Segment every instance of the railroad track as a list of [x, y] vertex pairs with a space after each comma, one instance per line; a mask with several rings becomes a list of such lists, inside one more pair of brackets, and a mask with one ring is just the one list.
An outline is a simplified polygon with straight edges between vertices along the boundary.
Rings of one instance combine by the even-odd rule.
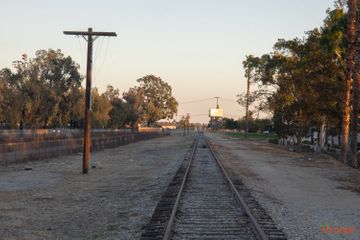
[[239, 182], [233, 183], [218, 158], [207, 138], [201, 135], [197, 135], [193, 143], [191, 150], [166, 190], [158, 204], [150, 221], [144, 228], [141, 240], [170, 239], [222, 239], [226, 240], [235, 239], [267, 239], [274, 240], [287, 239], [282, 231], [278, 229], [273, 221], [251, 195], [248, 189]]

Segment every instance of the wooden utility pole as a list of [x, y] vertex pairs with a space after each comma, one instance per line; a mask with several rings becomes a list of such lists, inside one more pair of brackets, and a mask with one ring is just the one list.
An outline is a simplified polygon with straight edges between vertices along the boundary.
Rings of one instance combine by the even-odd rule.
[[183, 136], [185, 136], [186, 130], [186, 119], [185, 115], [182, 116], [183, 120]]
[[217, 107], [215, 108], [219, 109], [219, 106], [218, 101], [220, 97], [213, 97], [217, 99]]
[[85, 110], [84, 137], [83, 160], [83, 174], [86, 174], [88, 171], [89, 162], [90, 158], [90, 113], [91, 91], [91, 86], [92, 66], [93, 42], [100, 36], [117, 36], [115, 32], [93, 32], [91, 27], [87, 32], [79, 31], [64, 31], [63, 33], [67, 35], [73, 35], [82, 36], [86, 40], [88, 44], [87, 51], [87, 59], [86, 82], [86, 93]]
[[249, 127], [249, 102], [250, 86], [250, 69], [248, 69], [247, 72], [247, 86], [246, 103], [246, 121], [245, 125], [246, 123], [245, 130], [245, 138], [247, 138]]
[[[219, 122], [217, 120], [220, 118], [216, 116], [212, 116], [214, 117], [211, 117], [211, 123], [213, 132], [216, 128], [215, 124]], [[221, 108], [219, 106], [219, 98], [221, 97], [213, 97], [216, 98], [216, 109], [217, 109]]]
[[190, 115], [188, 112], [186, 115], [186, 122], [187, 130], [187, 134], [189, 134], [189, 130], [190, 120]]

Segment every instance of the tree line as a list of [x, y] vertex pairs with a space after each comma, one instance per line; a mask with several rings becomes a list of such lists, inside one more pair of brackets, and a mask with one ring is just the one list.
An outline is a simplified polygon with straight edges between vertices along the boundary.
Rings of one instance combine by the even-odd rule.
[[[249, 102], [256, 106], [256, 110], [271, 112], [276, 133], [281, 137], [296, 136], [300, 145], [301, 139], [313, 130], [320, 132], [327, 128], [326, 134], [342, 136], [343, 160], [351, 165], [360, 166], [357, 157], [357, 138], [358, 112], [360, 68], [360, 42], [354, 40], [360, 29], [360, 18], [354, 17], [358, 9], [356, 0], [349, 0], [347, 6], [345, 1], [335, 1], [335, 8], [327, 11], [327, 15], [321, 27], [308, 31], [303, 38], [285, 39], [279, 39], [274, 45], [272, 52], [258, 56], [248, 55], [243, 63], [246, 73], [246, 77], [250, 78], [252, 84], [257, 86], [256, 90], [250, 93]], [[239, 103], [243, 105], [246, 99], [246, 94], [239, 94]], [[353, 147], [349, 153], [348, 139], [350, 135]], [[350, 124], [350, 115], [352, 115], [351, 132], [348, 131]]]
[[[13, 69], [7, 68], [0, 69], [0, 120], [1, 128], [27, 129], [36, 128], [79, 128], [83, 127], [85, 97], [85, 90], [81, 85], [84, 78], [79, 71], [79, 65], [73, 61], [70, 56], [66, 56], [59, 50], [37, 50], [34, 58], [29, 58], [25, 53], [20, 60], [13, 62]], [[152, 75], [147, 75], [137, 80], [138, 85], [121, 94], [119, 90], [109, 85], [104, 93], [100, 93], [97, 88], [92, 89], [91, 97], [91, 125], [96, 128], [122, 128], [126, 126], [135, 129], [139, 123], [150, 126], [160, 119], [171, 119], [177, 111], [178, 103], [172, 95], [171, 86], [159, 77]]]
[[[250, 115], [248, 119], [248, 128], [249, 132], [257, 133], [261, 133], [266, 131], [271, 132], [273, 131], [273, 127], [272, 120], [270, 119], [256, 119], [254, 118]], [[241, 130], [245, 131], [246, 127], [246, 119], [244, 116], [244, 118], [237, 120], [236, 120], [232, 118], [223, 118], [221, 121], [222, 125], [221, 125], [223, 129], [236, 130]]]

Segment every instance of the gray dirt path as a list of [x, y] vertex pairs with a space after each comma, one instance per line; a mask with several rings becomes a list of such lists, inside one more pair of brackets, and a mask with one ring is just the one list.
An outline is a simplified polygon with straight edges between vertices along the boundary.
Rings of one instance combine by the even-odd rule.
[[[12, 240], [17, 239], [24, 239], [28, 240], [43, 239], [138, 239], [141, 233], [142, 226], [146, 224], [163, 192], [183, 160], [192, 143], [192, 136], [175, 135], [140, 142], [98, 152], [91, 153], [91, 163], [97, 168], [91, 168], [88, 175], [81, 175], [82, 155], [74, 155], [6, 167], [0, 167], [0, 239]], [[24, 167], [29, 167], [33, 170], [24, 171]]]
[[[254, 196], [284, 231], [290, 239], [360, 239], [360, 171], [348, 167], [326, 155], [316, 154], [303, 154], [291, 152], [278, 146], [266, 143], [240, 140], [219, 134], [208, 134], [215, 144], [217, 150], [221, 155], [222, 160], [234, 179], [239, 178], [251, 189]], [[329, 231], [332, 226], [332, 233]], [[339, 227], [336, 231], [334, 227]], [[346, 227], [348, 232], [344, 232]]]

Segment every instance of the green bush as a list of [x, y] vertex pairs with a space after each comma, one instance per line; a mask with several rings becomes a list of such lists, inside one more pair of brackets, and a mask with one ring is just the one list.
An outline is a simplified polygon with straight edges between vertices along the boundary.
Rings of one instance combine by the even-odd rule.
[[268, 142], [274, 144], [278, 144], [278, 139], [269, 139]]

